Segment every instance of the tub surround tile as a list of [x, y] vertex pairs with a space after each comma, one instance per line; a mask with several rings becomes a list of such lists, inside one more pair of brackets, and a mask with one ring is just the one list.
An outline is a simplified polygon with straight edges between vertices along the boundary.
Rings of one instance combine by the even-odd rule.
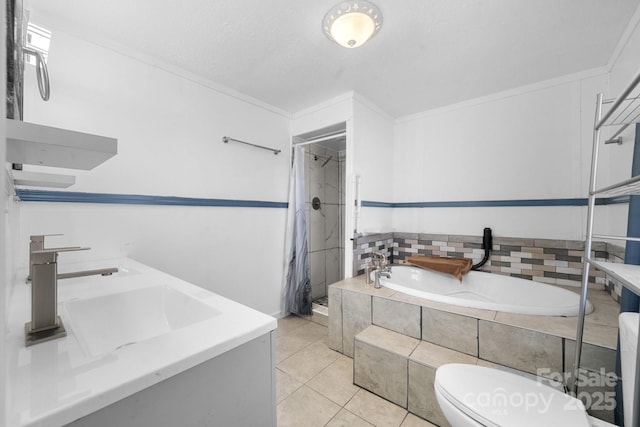
[[597, 379], [590, 377], [592, 381], [598, 382], [598, 385], [592, 384], [584, 385], [578, 388], [578, 396], [585, 404], [587, 411], [590, 415], [610, 423], [614, 424], [614, 409], [612, 403], [615, 396], [615, 385], [609, 385], [616, 383], [616, 376], [611, 376], [607, 378], [601, 376]]
[[343, 334], [342, 303], [342, 289], [335, 286], [330, 286], [328, 290], [329, 306], [328, 327], [329, 347], [343, 354]]
[[420, 342], [418, 339], [415, 339], [387, 329], [372, 325], [357, 335], [356, 339], [362, 343], [369, 345], [374, 346], [406, 358], [413, 352]]
[[[590, 344], [598, 345], [606, 348], [615, 349], [617, 345], [618, 328], [599, 324], [593, 324], [585, 322], [585, 325], [583, 337], [583, 342]], [[573, 321], [577, 323], [577, 319], [574, 318]]]
[[[616, 359], [616, 350], [590, 344], [583, 342], [581, 353], [580, 367], [595, 372], [602, 374], [615, 373]], [[564, 363], [565, 369], [568, 373], [573, 369], [573, 365], [575, 353], [575, 340], [566, 339], [565, 342], [565, 356]]]
[[441, 411], [436, 398], [434, 387], [434, 382], [436, 369], [446, 363], [465, 363], [475, 365], [477, 362], [477, 358], [423, 341], [417, 347], [409, 358], [408, 371], [408, 411], [438, 425], [445, 426], [449, 425]]
[[[585, 317], [585, 321], [591, 324], [599, 324], [618, 328], [618, 323], [617, 319], [619, 314], [620, 308], [618, 303], [613, 300], [606, 290], [598, 289], [589, 289], [587, 296], [594, 306], [594, 311]], [[573, 288], [573, 291], [579, 294], [580, 290]]]
[[424, 239], [424, 237], [419, 237], [424, 235], [422, 235], [418, 233], [405, 233], [401, 232], [397, 233], [394, 232], [392, 236], [391, 237], [404, 240], [412, 240], [417, 241], [420, 239]]
[[443, 311], [422, 307], [422, 340], [434, 343], [438, 345], [462, 352], [474, 356], [478, 356], [478, 319]]
[[419, 344], [419, 340], [376, 326], [371, 326], [356, 336], [354, 356], [354, 383], [402, 407], [407, 407], [407, 365], [409, 356]]
[[497, 323], [479, 320], [479, 357], [503, 365], [527, 372], [536, 373], [537, 368], [548, 368], [552, 371], [561, 372], [563, 363], [562, 350], [562, 338], [555, 336]]
[[364, 293], [349, 291], [343, 289], [342, 293], [343, 323], [343, 353], [348, 356], [353, 357], [354, 338], [358, 334], [371, 325], [372, 314], [371, 311], [371, 296]]
[[408, 411], [417, 415], [439, 426], [450, 426], [438, 404], [434, 388], [435, 372], [435, 368], [423, 365], [410, 360], [408, 370], [409, 381], [408, 398]]
[[497, 312], [494, 322], [501, 324], [516, 327], [521, 329], [559, 336], [565, 338], [575, 338], [576, 334], [577, 324], [574, 318], [555, 316], [546, 316], [524, 315], [512, 313]]
[[[555, 285], [563, 285], [580, 286], [584, 242], [546, 239], [517, 238], [498, 236], [494, 236], [494, 246], [490, 261], [481, 269], [484, 271], [528, 279]], [[394, 262], [402, 263], [406, 257], [416, 254], [470, 258], [476, 263], [482, 258], [484, 251], [480, 249], [482, 236], [431, 234], [397, 233], [384, 233], [385, 238], [391, 234], [391, 245], [387, 239], [383, 250], [393, 247]], [[359, 253], [357, 249], [354, 253], [354, 272], [362, 272], [371, 261], [367, 255]], [[614, 247], [603, 242], [594, 242], [594, 253], [602, 259], [612, 258], [607, 248]], [[599, 283], [600, 289], [605, 283], [604, 276], [592, 269], [590, 283]], [[620, 292], [618, 284], [606, 285], [608, 289], [613, 289], [612, 296], [616, 300]], [[374, 240], [380, 235], [369, 235], [367, 239]], [[545, 267], [532, 268], [538, 265]]]
[[[444, 418], [440, 419], [435, 398], [424, 404], [419, 400], [432, 391], [433, 379], [437, 366], [452, 362], [469, 363], [499, 368], [508, 367], [524, 372], [536, 373], [537, 368], [547, 368], [553, 372], [561, 372], [572, 361], [574, 349], [570, 339], [574, 339], [577, 325], [577, 318], [521, 315], [458, 307], [417, 298], [385, 288], [377, 289], [364, 283], [364, 277], [360, 276], [333, 285], [342, 295], [342, 304], [349, 293], [359, 293], [369, 300], [371, 312], [359, 316], [366, 319], [366, 314], [370, 314], [372, 323], [371, 329], [382, 327], [399, 330], [403, 328], [394, 325], [399, 315], [383, 299], [387, 299], [396, 304], [412, 304], [421, 308], [421, 337], [467, 352], [472, 346], [466, 348], [460, 344], [452, 344], [442, 340], [467, 336], [468, 341], [477, 340], [476, 353], [466, 354], [422, 341], [410, 355], [406, 365], [408, 375], [406, 401], [407, 409], [421, 416], [427, 416], [435, 424], [445, 423]], [[583, 361], [588, 367], [606, 363], [610, 364], [610, 347], [615, 347], [617, 334], [617, 303], [604, 291], [594, 288], [589, 290], [589, 298], [597, 309], [585, 318], [585, 327]], [[546, 269], [543, 256], [553, 257], [557, 255], [570, 257], [569, 248], [553, 248], [557, 254], [543, 253], [539, 256], [541, 248], [521, 249], [517, 254], [514, 246], [508, 255], [498, 255], [512, 258], [508, 263], [514, 270], [531, 271]], [[365, 350], [372, 352], [366, 359], [370, 372], [379, 372], [389, 368], [374, 365], [373, 359], [382, 364], [388, 357], [379, 357], [381, 350], [373, 344], [357, 342], [356, 359], [365, 360]], [[426, 344], [442, 350], [428, 352], [422, 351]], [[568, 268], [579, 268], [572, 261], [560, 260], [563, 266], [565, 261]], [[477, 336], [470, 332], [475, 329], [465, 322], [469, 319], [476, 324]], [[392, 313], [390, 320], [382, 320], [384, 309]], [[382, 392], [386, 399], [402, 402], [403, 396], [390, 398]], [[430, 381], [432, 387], [425, 390], [419, 388]], [[359, 310], [347, 310], [343, 305], [341, 315]], [[434, 330], [442, 336], [428, 336]], [[532, 258], [513, 256], [531, 254]], [[555, 283], [564, 279], [550, 278]], [[429, 324], [440, 324], [430, 329]], [[414, 383], [412, 377], [421, 378]], [[457, 360], [461, 355], [467, 360]], [[362, 337], [367, 339], [368, 330]], [[342, 339], [343, 347], [348, 340]], [[371, 241], [376, 245], [382, 241]], [[363, 321], [359, 329], [366, 326]], [[355, 367], [354, 376], [359, 375]], [[343, 317], [343, 325], [348, 321]]]
[[361, 418], [376, 426], [382, 426], [395, 427], [400, 426], [407, 414], [407, 411], [380, 397], [365, 390], [359, 390], [344, 408], [348, 410]]
[[592, 247], [593, 250], [604, 251], [608, 252], [609, 254], [621, 259], [624, 259], [625, 253], [625, 248], [621, 246], [609, 244], [604, 247], [606, 248], [600, 248], [598, 249], [593, 246]]
[[490, 368], [495, 368], [500, 365], [498, 365], [492, 362], [487, 361], [482, 359], [478, 359], [476, 365]]
[[[447, 241], [452, 242], [467, 244], [471, 243], [477, 245], [481, 245], [483, 241], [483, 236], [469, 236], [453, 235], [449, 235]], [[437, 235], [432, 235], [434, 238], [431, 240], [442, 240], [441, 238], [437, 237]]]
[[419, 306], [402, 302], [392, 300], [385, 298], [373, 297], [373, 303], [372, 320], [373, 324], [414, 338], [421, 339], [421, 334], [420, 325], [421, 311]]
[[477, 358], [448, 348], [436, 345], [432, 343], [422, 341], [419, 344], [410, 356], [410, 360], [420, 364], [434, 368], [438, 368], [444, 364], [451, 363], [477, 364], [478, 360]]
[[355, 277], [341, 281], [332, 285], [344, 291], [351, 291], [359, 293], [366, 294], [372, 296], [389, 297], [397, 292], [388, 288], [382, 287], [378, 289], [374, 288], [374, 284], [366, 284], [364, 275], [360, 275]]
[[419, 305], [425, 307], [471, 317], [488, 320], [493, 320], [496, 315], [495, 311], [477, 309], [451, 305], [437, 302], [409, 295], [399, 292], [394, 292], [389, 297], [390, 299], [407, 303]]

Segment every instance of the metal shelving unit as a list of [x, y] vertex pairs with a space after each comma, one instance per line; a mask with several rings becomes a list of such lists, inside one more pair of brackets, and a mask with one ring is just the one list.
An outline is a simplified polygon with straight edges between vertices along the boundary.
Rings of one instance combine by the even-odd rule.
[[[605, 127], [613, 127], [613, 135], [603, 143], [621, 143], [620, 135], [628, 126], [640, 122], [640, 97], [632, 94], [636, 88], [640, 88], [640, 74], [639, 72], [619, 97], [613, 100], [604, 100], [602, 94], [597, 95], [596, 112], [593, 136], [593, 145], [589, 193], [583, 276], [582, 281], [581, 298], [577, 332], [573, 374], [574, 379], [571, 390], [575, 396], [577, 392], [577, 379], [579, 373], [589, 278], [589, 273], [592, 266], [596, 268], [619, 281], [622, 285], [640, 296], [640, 266], [599, 261], [592, 259], [592, 243], [594, 238], [610, 239], [632, 241], [640, 241], [640, 239], [620, 236], [593, 235], [593, 227], [596, 198], [612, 197], [627, 195], [640, 195], [640, 176], [636, 177], [602, 188], [597, 188], [596, 184], [599, 149], [601, 142], [601, 130]], [[635, 381], [634, 414], [640, 414], [640, 341], [639, 339], [636, 364]], [[640, 427], [640, 417], [635, 417], [632, 427]], [[608, 110], [603, 114], [604, 107]]]

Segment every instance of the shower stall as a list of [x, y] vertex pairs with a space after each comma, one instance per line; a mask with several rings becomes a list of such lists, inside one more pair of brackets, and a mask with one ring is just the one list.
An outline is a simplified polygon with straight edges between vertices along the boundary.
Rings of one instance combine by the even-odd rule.
[[305, 145], [305, 176], [307, 227], [310, 278], [313, 303], [327, 306], [328, 285], [344, 279], [345, 262], [345, 184], [346, 154], [346, 132], [345, 123], [338, 124], [294, 137], [294, 145]]

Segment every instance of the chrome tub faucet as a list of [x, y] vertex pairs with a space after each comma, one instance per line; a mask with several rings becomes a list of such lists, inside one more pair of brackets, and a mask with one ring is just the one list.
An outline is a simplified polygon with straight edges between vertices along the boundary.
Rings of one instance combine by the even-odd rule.
[[390, 268], [388, 265], [386, 256], [383, 252], [376, 251], [371, 254], [372, 264], [365, 268], [365, 282], [368, 284], [374, 283], [371, 279], [370, 274], [371, 272], [376, 271], [375, 276], [375, 283], [374, 287], [379, 288], [380, 287], [379, 282], [378, 271], [381, 270], [386, 272], [390, 272]]
[[391, 276], [390, 267], [385, 267], [385, 269], [379, 269], [375, 271], [375, 279], [374, 288], [378, 289], [381, 288], [380, 279], [380, 277], [391, 278]]

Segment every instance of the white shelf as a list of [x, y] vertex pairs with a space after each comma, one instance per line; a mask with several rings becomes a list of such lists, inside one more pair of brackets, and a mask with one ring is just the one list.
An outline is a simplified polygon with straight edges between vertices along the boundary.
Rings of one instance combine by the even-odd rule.
[[84, 170], [90, 170], [117, 154], [117, 139], [67, 130], [15, 120], [7, 119], [7, 161], [13, 163], [48, 166]]
[[[599, 146], [601, 142], [600, 129], [605, 126], [613, 126], [617, 128], [605, 143], [617, 141], [619, 136], [630, 126], [640, 121], [640, 97], [634, 93], [640, 86], [640, 71], [624, 90], [619, 97], [611, 101], [603, 101], [602, 94], [598, 95], [596, 103], [596, 118], [594, 126], [591, 171], [585, 247], [587, 265], [582, 278], [580, 310], [576, 339], [573, 377], [578, 378], [581, 358], [590, 268], [594, 267], [620, 282], [620, 284], [634, 293], [640, 295], [640, 266], [618, 263], [614, 263], [589, 259], [594, 236], [593, 230], [596, 198], [640, 194], [640, 177], [634, 177], [600, 189], [596, 189], [596, 173], [598, 168]], [[635, 395], [632, 404], [633, 408], [624, 408], [640, 412], [640, 342], [636, 362], [635, 377], [625, 378], [625, 380], [634, 382]], [[600, 237], [635, 241], [637, 238], [626, 238], [610, 236], [598, 236]], [[640, 418], [636, 417], [633, 421], [631, 427], [640, 427]], [[578, 386], [574, 380], [571, 388], [571, 392], [577, 392]], [[603, 114], [603, 104], [611, 104], [607, 111]]]
[[627, 264], [606, 262], [602, 261], [589, 260], [592, 266], [620, 281], [622, 285], [637, 294], [640, 294], [640, 266]]
[[75, 184], [75, 176], [70, 175], [54, 174], [16, 170], [12, 170], [11, 173], [14, 185], [19, 186], [49, 187], [52, 188], [67, 188], [70, 186]]
[[628, 195], [640, 195], [640, 176], [636, 176], [627, 180], [605, 187], [598, 189], [591, 194], [596, 195], [599, 197], [610, 197]]
[[632, 124], [638, 121], [640, 117], [640, 96], [623, 98], [618, 104], [615, 109], [611, 107], [612, 114], [607, 117], [607, 119], [602, 121], [600, 126], [604, 127], [609, 126], [620, 126]]

